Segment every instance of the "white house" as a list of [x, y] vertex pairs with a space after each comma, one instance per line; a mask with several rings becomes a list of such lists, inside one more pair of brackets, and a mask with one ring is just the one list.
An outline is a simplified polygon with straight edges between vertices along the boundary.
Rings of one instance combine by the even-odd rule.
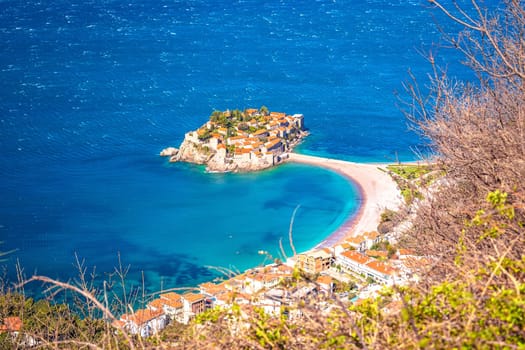
[[360, 274], [364, 274], [365, 266], [368, 263], [369, 259], [368, 257], [356, 251], [345, 251], [340, 254], [336, 259], [336, 264], [340, 265], [342, 269], [347, 271], [354, 272]]
[[341, 267], [343, 269], [349, 272], [354, 272], [363, 275], [363, 276], [372, 278], [378, 282], [385, 284], [392, 283], [397, 275], [397, 271], [391, 266], [388, 263], [379, 261], [375, 259], [367, 257], [367, 256], [356, 251], [346, 251], [337, 256], [336, 261]]
[[370, 232], [366, 232], [363, 234], [365, 243], [366, 249], [371, 249], [371, 247], [375, 244], [379, 243], [381, 240], [381, 236], [378, 232], [374, 231]]
[[163, 310], [141, 309], [131, 314], [126, 314], [122, 315], [120, 320], [124, 323], [124, 329], [125, 329], [132, 334], [136, 334], [142, 337], [147, 337], [155, 334], [162, 330], [167, 325], [167, 317]]
[[266, 314], [275, 316], [279, 316], [281, 313], [281, 303], [275, 300], [266, 298], [262, 298], [264, 299], [257, 301], [257, 306], [263, 309]]
[[322, 275], [318, 277], [316, 282], [317, 282], [320, 288], [320, 291], [323, 292], [330, 294], [332, 293], [334, 285], [332, 277], [326, 275]]
[[225, 145], [221, 143], [220, 142], [217, 146], [217, 150], [216, 157], [220, 157], [218, 158], [223, 159], [226, 157], [227, 150]]
[[245, 277], [244, 282], [245, 280], [245, 288], [244, 288], [247, 293], [256, 293], [264, 288], [268, 289], [277, 286], [282, 279], [280, 275], [272, 273], [268, 273], [262, 272], [264, 273], [248, 273]]
[[269, 132], [265, 129], [261, 129], [256, 131], [252, 134], [250, 134], [250, 137], [255, 137], [261, 139], [259, 138], [267, 137], [269, 136]]
[[303, 114], [295, 114], [291, 117], [293, 117], [295, 121], [295, 124], [301, 131], [304, 127], [304, 118]]
[[273, 138], [264, 144], [264, 148], [265, 147], [267, 152], [273, 152], [279, 154], [283, 152], [284, 152], [284, 146], [279, 138]]
[[389, 284], [394, 282], [396, 271], [393, 267], [386, 263], [373, 259], [367, 263], [364, 270], [367, 276], [372, 278], [378, 282], [385, 284]]
[[181, 296], [183, 307], [183, 323], [186, 324], [196, 315], [201, 313], [205, 311], [206, 305], [206, 299], [205, 295], [198, 293], [186, 293]]
[[358, 235], [360, 236], [351, 237], [347, 238], [345, 242], [346, 243], [356, 250], [362, 252], [366, 250], [367, 246], [366, 242], [366, 238], [362, 235]]
[[183, 305], [181, 296], [179, 294], [172, 292], [168, 293], [160, 294], [159, 298], [154, 300], [148, 304], [148, 308], [154, 311], [163, 310], [165, 314], [170, 318], [168, 319], [173, 319], [179, 322], [183, 322]]
[[211, 149], [216, 150], [221, 141], [220, 139], [214, 136], [208, 140], [208, 145]]

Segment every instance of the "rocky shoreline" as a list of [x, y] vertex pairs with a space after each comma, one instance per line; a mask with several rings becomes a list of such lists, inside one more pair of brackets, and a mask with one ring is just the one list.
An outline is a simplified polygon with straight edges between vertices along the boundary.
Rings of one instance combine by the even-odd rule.
[[160, 152], [160, 156], [169, 157], [169, 162], [176, 162], [180, 161], [206, 165], [206, 172], [251, 172], [266, 169], [280, 164], [288, 158], [288, 153], [309, 134], [304, 129], [302, 114], [288, 115], [278, 112], [267, 112], [254, 109], [248, 109], [243, 112], [214, 112], [208, 122], [195, 131], [191, 131], [185, 134], [185, 138], [178, 149], [174, 147], [167, 147]]

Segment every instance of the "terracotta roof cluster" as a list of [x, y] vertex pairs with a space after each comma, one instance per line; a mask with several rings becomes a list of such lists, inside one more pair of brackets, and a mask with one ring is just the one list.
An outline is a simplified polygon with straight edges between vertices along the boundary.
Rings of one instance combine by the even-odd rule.
[[201, 292], [205, 294], [223, 301], [230, 300], [231, 293], [235, 293], [235, 299], [251, 299], [250, 294], [256, 292], [257, 288], [254, 287], [256, 282], [261, 284], [259, 288], [266, 286], [277, 284], [281, 279], [291, 277], [293, 273], [293, 268], [282, 264], [279, 265], [271, 265], [250, 270], [242, 274], [233, 277], [219, 284], [209, 282], [203, 283], [199, 285]]
[[270, 117], [273, 117], [282, 118], [286, 117], [286, 114], [282, 112], [270, 112]]
[[206, 294], [211, 295], [219, 294], [228, 290], [224, 284], [223, 283], [219, 284], [217, 284], [210, 282], [206, 282], [199, 285], [201, 292], [202, 293]]
[[392, 266], [385, 262], [382, 262], [355, 251], [343, 251], [341, 255], [369, 269], [380, 273], [384, 275], [393, 275], [396, 271]]
[[[236, 126], [237, 131], [237, 135], [226, 138], [228, 133], [228, 129], [210, 120], [203, 126], [197, 130], [197, 134], [201, 136], [211, 129], [218, 126], [217, 131], [213, 132], [211, 137], [208, 142], [219, 150], [228, 150], [224, 143], [236, 146], [234, 153], [235, 157], [242, 157], [247, 154], [253, 154], [254, 157], [261, 158], [265, 154], [270, 156], [274, 154], [273, 152], [284, 145], [282, 138], [293, 131], [297, 127], [302, 127], [301, 123], [302, 115], [298, 115], [291, 116], [281, 112], [271, 112], [270, 115], [263, 116], [264, 122], [260, 123], [254, 118], [245, 123], [253, 127], [259, 127], [259, 130], [257, 130], [250, 135]], [[249, 108], [245, 110], [244, 114], [248, 116], [260, 116], [259, 110], [253, 108]], [[265, 144], [261, 142], [261, 138], [269, 136]], [[224, 114], [228, 116], [232, 113], [227, 111]], [[301, 118], [296, 117], [301, 116]]]
[[226, 304], [229, 303], [238, 302], [249, 302], [251, 299], [250, 295], [243, 293], [231, 291], [226, 291], [226, 292], [218, 294], [215, 297], [216, 299], [221, 301]]

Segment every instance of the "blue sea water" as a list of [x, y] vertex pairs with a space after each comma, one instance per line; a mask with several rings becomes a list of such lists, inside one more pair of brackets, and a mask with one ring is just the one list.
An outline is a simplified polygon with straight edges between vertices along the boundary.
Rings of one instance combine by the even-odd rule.
[[139, 283], [143, 274], [148, 290], [193, 285], [216, 276], [210, 265], [242, 270], [263, 263], [262, 249], [279, 258], [279, 239], [288, 248], [288, 229], [293, 210], [299, 206], [293, 229], [295, 248], [305, 251], [320, 242], [358, 208], [360, 199], [355, 187], [336, 173], [308, 166], [289, 164], [264, 172], [252, 174], [207, 174], [202, 167], [185, 164], [169, 164], [157, 155], [163, 147], [179, 145], [185, 132], [203, 124], [213, 110], [268, 106], [270, 110], [303, 114], [311, 134], [298, 150], [304, 153], [357, 161], [376, 162], [413, 159], [413, 151], [424, 143], [408, 129], [404, 117], [396, 106], [395, 91], [401, 90], [409, 68], [423, 80], [430, 68], [420, 54], [440, 39], [427, 1], [265, 1], [101, 0], [97, 1], [57, 0], [27, 2], [0, 0], [0, 226], [1, 251], [16, 249], [3, 264], [12, 278], [17, 259], [28, 276], [35, 272], [64, 280], [75, 276], [75, 253], [104, 278], [118, 262], [118, 253], [125, 265], [130, 264], [129, 280]]

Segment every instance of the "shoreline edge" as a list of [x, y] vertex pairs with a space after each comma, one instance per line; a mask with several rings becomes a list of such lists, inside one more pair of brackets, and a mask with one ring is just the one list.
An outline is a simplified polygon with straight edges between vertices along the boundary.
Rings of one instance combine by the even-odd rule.
[[360, 203], [358, 211], [350, 216], [333, 232], [320, 243], [311, 249], [331, 247], [343, 242], [347, 239], [356, 236], [365, 232], [376, 231], [380, 222], [381, 214], [385, 209], [397, 210], [402, 203], [402, 198], [396, 183], [388, 174], [384, 163], [377, 164], [373, 163], [358, 163], [328, 158], [300, 154], [291, 152], [286, 162], [300, 163], [325, 168], [337, 172], [352, 182], [358, 189]]

